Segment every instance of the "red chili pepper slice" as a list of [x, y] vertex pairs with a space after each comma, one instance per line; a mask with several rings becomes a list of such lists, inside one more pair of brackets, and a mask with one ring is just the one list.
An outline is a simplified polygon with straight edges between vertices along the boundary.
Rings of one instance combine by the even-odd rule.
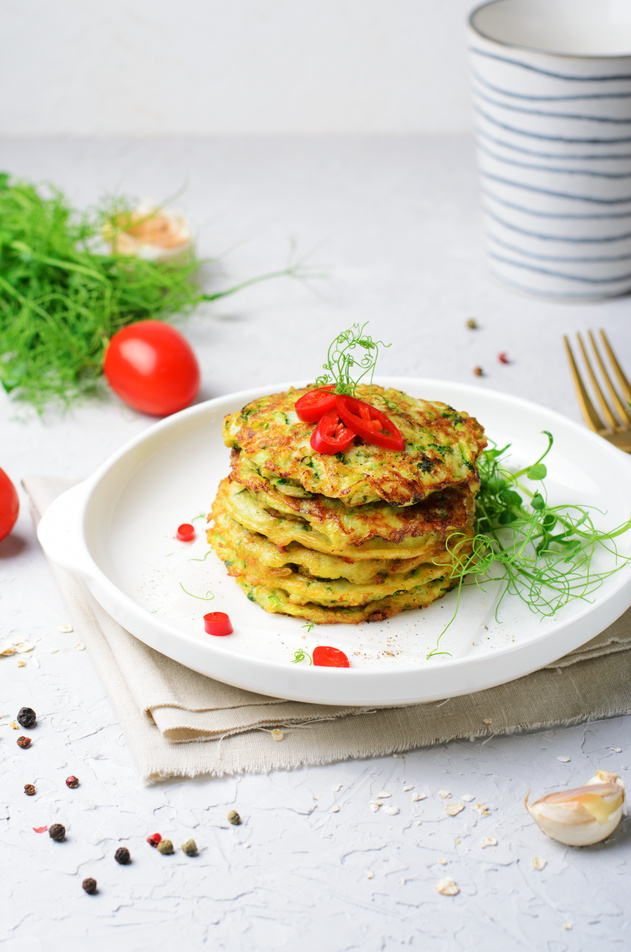
[[225, 636], [233, 633], [233, 628], [228, 614], [221, 612], [211, 612], [203, 616], [205, 631], [209, 634], [216, 636]]
[[403, 450], [405, 444], [402, 434], [386, 414], [369, 404], [347, 395], [337, 395], [336, 400], [336, 409], [344, 423], [365, 440], [381, 447], [398, 450]]
[[344, 451], [350, 444], [356, 436], [356, 432], [344, 424], [338, 413], [337, 408], [333, 408], [325, 413], [320, 420], [310, 439], [310, 445], [317, 452], [324, 454], [333, 454]]
[[345, 653], [338, 649], [330, 646], [317, 646], [313, 651], [312, 655], [313, 665], [320, 666], [342, 667], [349, 668], [350, 664], [349, 660]]
[[176, 538], [180, 541], [188, 542], [194, 540], [196, 535], [195, 528], [190, 524], [183, 524], [178, 527], [176, 534]]
[[335, 394], [331, 392], [333, 391], [336, 385], [333, 384], [312, 390], [305, 394], [296, 401], [295, 408], [297, 414], [300, 420], [304, 422], [315, 422], [321, 419], [325, 412], [331, 409], [335, 406]]

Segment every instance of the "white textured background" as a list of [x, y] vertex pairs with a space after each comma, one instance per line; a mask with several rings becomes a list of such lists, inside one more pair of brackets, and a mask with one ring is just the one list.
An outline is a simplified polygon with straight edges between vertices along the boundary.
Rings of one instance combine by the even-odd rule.
[[0, 133], [13, 136], [58, 135], [101, 136], [287, 134], [361, 134], [456, 133], [470, 131], [472, 122], [467, 82], [464, 22], [475, 0], [86, 0], [3, 0], [0, 33]]

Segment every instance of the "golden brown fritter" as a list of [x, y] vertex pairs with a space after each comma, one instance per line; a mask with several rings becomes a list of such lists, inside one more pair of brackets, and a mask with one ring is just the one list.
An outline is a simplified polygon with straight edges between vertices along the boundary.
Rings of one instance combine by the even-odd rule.
[[357, 438], [345, 452], [332, 455], [318, 453], [309, 446], [314, 424], [300, 422], [294, 408], [296, 400], [313, 387], [258, 398], [239, 411], [225, 417], [223, 432], [226, 444], [236, 450], [265, 479], [285, 480], [286, 493], [304, 491], [339, 500], [350, 508], [381, 500], [396, 506], [406, 506], [421, 502], [428, 494], [457, 485], [465, 485], [476, 480], [476, 462], [486, 443], [482, 427], [464, 412], [459, 412], [443, 403], [420, 400], [396, 390], [373, 385], [372, 389], [360, 385], [356, 395], [384, 411], [400, 431], [405, 441], [403, 451], [382, 448]]

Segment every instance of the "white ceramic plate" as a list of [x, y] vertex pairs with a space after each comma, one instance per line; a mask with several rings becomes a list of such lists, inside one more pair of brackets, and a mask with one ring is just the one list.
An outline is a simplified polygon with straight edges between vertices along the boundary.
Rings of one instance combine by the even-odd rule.
[[[205, 542], [204, 522], [219, 483], [229, 470], [229, 453], [220, 436], [223, 417], [258, 396], [289, 388], [281, 384], [215, 399], [161, 421], [127, 444], [91, 477], [56, 500], [41, 520], [38, 537], [51, 559], [83, 577], [98, 602], [133, 635], [165, 655], [207, 676], [260, 694], [322, 704], [386, 706], [429, 701], [476, 691], [515, 679], [552, 662], [600, 633], [631, 604], [631, 564], [609, 578], [589, 601], [575, 600], [551, 618], [540, 619], [516, 596], [504, 599], [498, 619], [494, 618], [499, 589], [493, 583], [482, 593], [474, 586], [463, 589], [459, 611], [439, 645], [451, 655], [426, 658], [455, 610], [455, 591], [423, 610], [405, 612], [385, 622], [307, 627], [303, 620], [268, 614], [248, 600], [221, 563]], [[518, 468], [535, 461], [548, 444], [543, 429], [553, 432], [555, 443], [547, 462], [550, 503], [578, 502], [604, 510], [596, 519], [599, 528], [612, 528], [628, 519], [631, 508], [631, 460], [586, 429], [542, 407], [490, 390], [441, 381], [385, 378], [379, 382], [427, 399], [443, 401], [477, 417], [497, 445], [512, 444], [511, 464]], [[317, 644], [338, 646], [350, 657], [351, 669], [333, 669], [292, 662], [299, 648], [310, 653]], [[220, 639], [204, 633], [203, 614], [217, 609], [229, 612], [235, 633]], [[180, 543], [173, 537], [178, 524], [192, 521], [198, 530], [194, 543]], [[631, 531], [618, 540], [619, 553], [631, 556]], [[611, 557], [596, 557], [594, 568], [611, 567]]]

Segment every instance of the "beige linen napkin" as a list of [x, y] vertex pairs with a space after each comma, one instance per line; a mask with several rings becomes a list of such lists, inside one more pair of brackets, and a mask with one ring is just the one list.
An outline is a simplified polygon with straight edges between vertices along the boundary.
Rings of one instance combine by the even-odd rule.
[[[118, 625], [95, 601], [82, 581], [55, 565], [51, 567], [72, 617], [74, 628], [80, 633], [115, 708], [143, 778], [149, 782], [176, 776], [217, 775], [268, 771], [399, 752], [452, 740], [538, 729], [631, 713], [631, 610], [592, 641], [549, 667], [514, 682], [474, 694], [425, 704], [382, 710], [333, 707], [285, 701], [233, 688], [196, 673], [150, 649]], [[31, 501], [35, 523], [56, 496], [72, 485], [69, 481], [33, 476], [22, 481]]]

